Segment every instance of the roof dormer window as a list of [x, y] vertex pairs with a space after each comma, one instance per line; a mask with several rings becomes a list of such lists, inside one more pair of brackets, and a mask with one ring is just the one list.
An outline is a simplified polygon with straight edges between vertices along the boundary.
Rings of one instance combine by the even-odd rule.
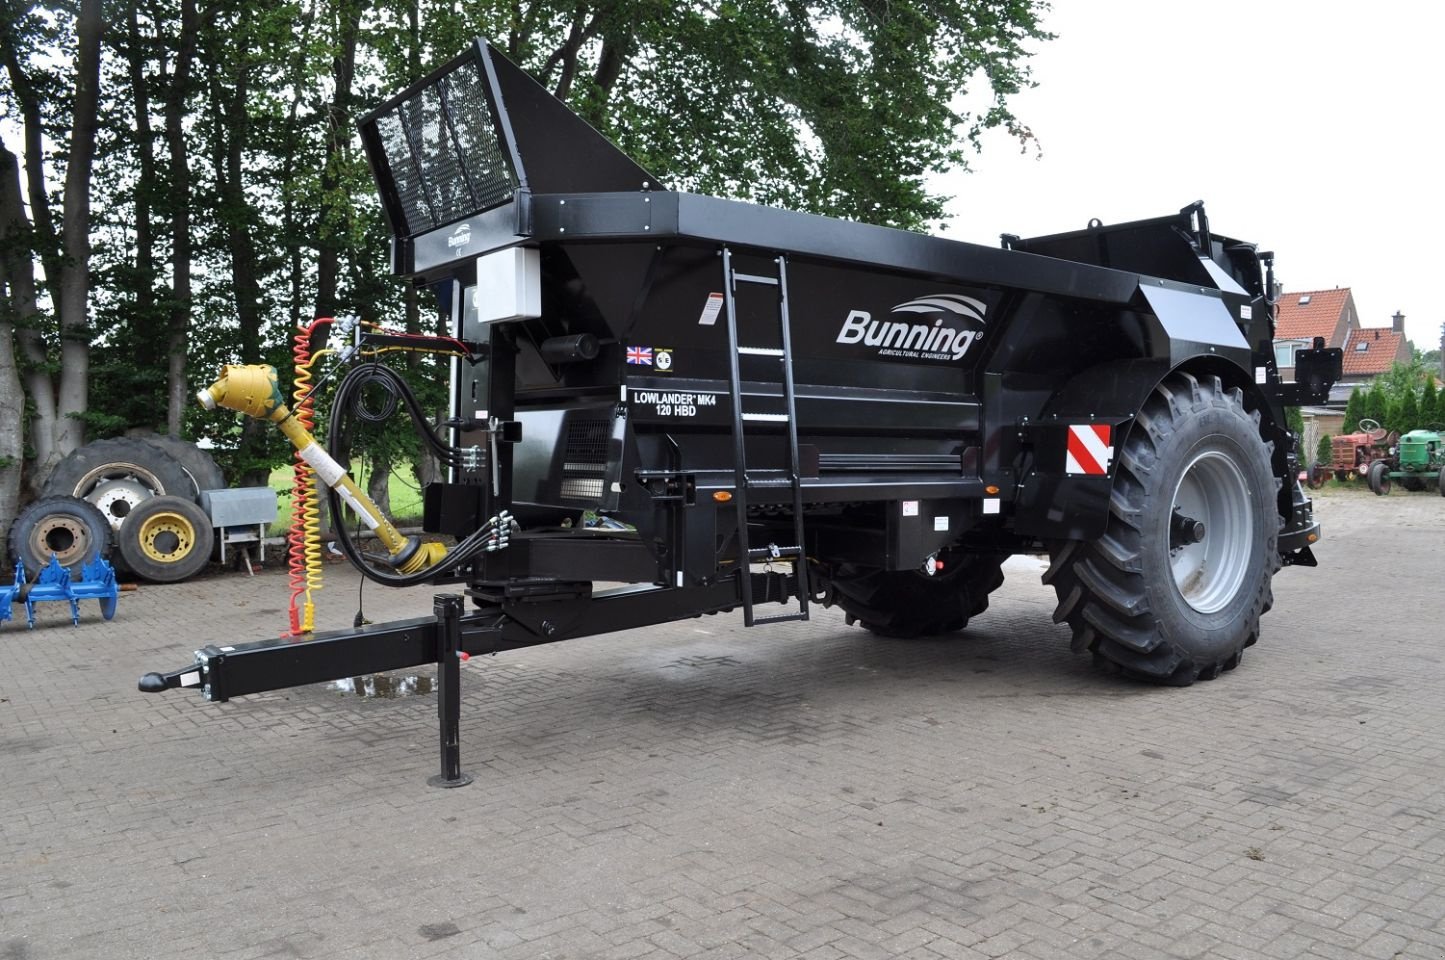
[[1310, 295], [1306, 294], [1307, 295], [1301, 295], [1298, 302], [1301, 306], [1309, 304], [1311, 299]]
[[1364, 352], [1368, 350], [1370, 342], [1363, 340], [1356, 342], [1355, 349], [1358, 352]]

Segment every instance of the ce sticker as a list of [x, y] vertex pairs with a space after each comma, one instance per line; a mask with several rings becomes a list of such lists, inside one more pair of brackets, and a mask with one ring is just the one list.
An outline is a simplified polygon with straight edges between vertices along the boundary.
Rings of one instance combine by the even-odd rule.
[[671, 373], [673, 366], [673, 350], [669, 348], [654, 348], [654, 365], [657, 372]]

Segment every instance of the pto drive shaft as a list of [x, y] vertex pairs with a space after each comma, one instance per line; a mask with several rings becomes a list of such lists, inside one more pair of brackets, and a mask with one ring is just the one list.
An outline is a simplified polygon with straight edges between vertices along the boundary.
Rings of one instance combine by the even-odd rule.
[[209, 411], [223, 407], [257, 419], [273, 421], [315, 472], [318, 478], [337, 493], [377, 537], [388, 551], [388, 563], [402, 574], [412, 574], [426, 569], [446, 556], [446, 546], [432, 542], [422, 543], [418, 537], [404, 537], [382, 514], [375, 504], [293, 415], [284, 402], [275, 368], [269, 365], [225, 365], [218, 381], [197, 393], [198, 402]]

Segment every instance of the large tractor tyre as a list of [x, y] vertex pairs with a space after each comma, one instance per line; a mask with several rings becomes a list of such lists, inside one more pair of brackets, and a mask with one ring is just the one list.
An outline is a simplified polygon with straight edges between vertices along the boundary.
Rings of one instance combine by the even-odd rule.
[[1378, 496], [1388, 495], [1391, 489], [1391, 481], [1388, 467], [1383, 461], [1377, 461], [1371, 464], [1367, 473], [1367, 482], [1370, 490]]
[[1442, 467], [1438, 477], [1438, 485], [1439, 491], [1442, 497], [1445, 497], [1445, 467]]
[[1410, 492], [1419, 492], [1425, 489], [1425, 479], [1418, 477], [1403, 477], [1400, 482], [1404, 489]]
[[142, 578], [159, 583], [180, 582], [200, 572], [208, 562], [214, 542], [214, 533], [208, 517], [198, 505], [189, 499], [167, 495], [151, 497], [131, 511], [120, 531], [118, 541], [120, 557], [127, 568]]
[[76, 578], [80, 576], [83, 565], [108, 555], [112, 542], [111, 529], [105, 518], [95, 506], [84, 500], [68, 496], [53, 496], [32, 502], [13, 519], [7, 542], [12, 558], [22, 561], [32, 577], [48, 564], [52, 555]]
[[940, 570], [931, 576], [920, 570], [892, 571], [843, 563], [829, 571], [814, 574], [823, 581], [825, 605], [837, 605], [846, 612], [849, 624], [856, 622], [875, 635], [893, 638], [911, 638], [948, 633], [964, 629], [970, 620], [988, 609], [988, 596], [1004, 582], [1001, 566], [1005, 556], [944, 553]]
[[190, 478], [194, 489], [192, 499], [197, 498], [201, 492], [216, 489], [224, 489], [226, 485], [224, 474], [211, 455], [192, 442], [173, 435], [159, 434], [147, 434], [137, 438], [165, 452], [180, 465]]
[[79, 497], [90, 502], [100, 510], [113, 530], [118, 531], [128, 515], [141, 503], [154, 496], [169, 495], [188, 497], [194, 488], [193, 482], [179, 463], [165, 451], [142, 440], [131, 438], [112, 438], [93, 442], [77, 449], [60, 461], [45, 484], [42, 492], [44, 496], [65, 495]]
[[1261, 438], [1258, 413], [1245, 410], [1242, 390], [1226, 390], [1220, 379], [1179, 373], [1166, 378], [1144, 406], [1118, 458], [1105, 534], [1094, 542], [1066, 541], [1054, 546], [1044, 581], [1054, 586], [1059, 602], [1053, 620], [1070, 624], [1075, 652], [1092, 651], [1097, 658], [1138, 679], [1176, 685], [1211, 679], [1239, 664], [1244, 648], [1257, 642], [1260, 616], [1272, 605], [1271, 578], [1280, 565], [1277, 548], [1280, 520], [1275, 505], [1277, 484], [1271, 469], [1272, 445]]

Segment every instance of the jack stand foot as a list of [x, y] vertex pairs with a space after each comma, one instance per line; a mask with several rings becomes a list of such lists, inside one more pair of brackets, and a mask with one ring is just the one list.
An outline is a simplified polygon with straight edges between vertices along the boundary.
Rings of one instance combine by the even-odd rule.
[[431, 787], [444, 788], [450, 788], [463, 787], [471, 784], [474, 779], [470, 774], [464, 773], [459, 773], [456, 779], [450, 779], [440, 774], [431, 776], [427, 780], [427, 785]]

